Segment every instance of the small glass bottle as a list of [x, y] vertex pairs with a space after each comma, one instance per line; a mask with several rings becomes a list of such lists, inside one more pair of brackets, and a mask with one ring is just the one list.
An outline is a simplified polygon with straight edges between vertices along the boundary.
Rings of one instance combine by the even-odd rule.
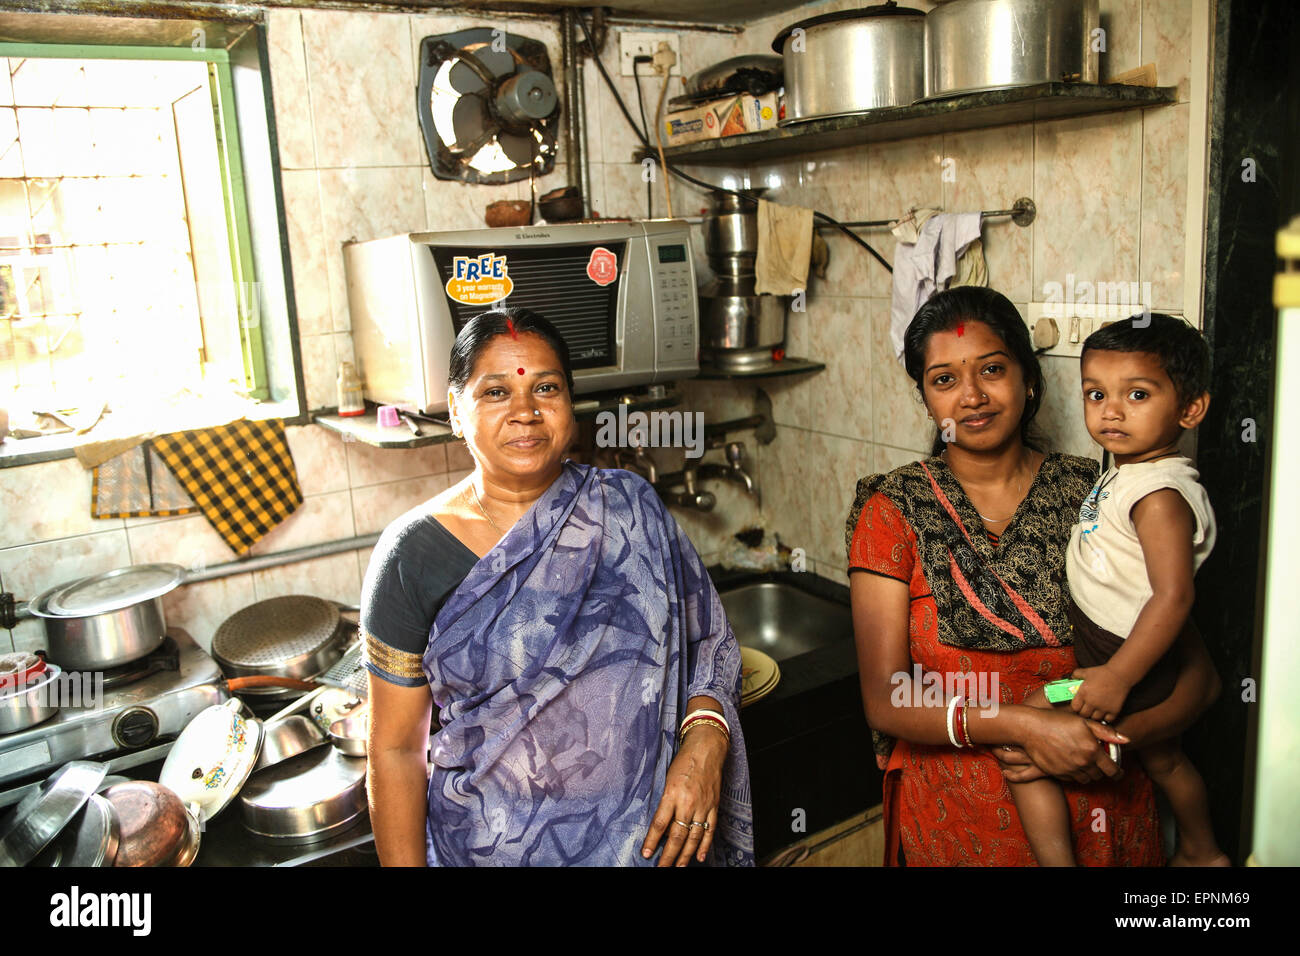
[[343, 417], [360, 416], [366, 412], [362, 382], [352, 363], [345, 361], [340, 364], [337, 382], [338, 406], [338, 414]]

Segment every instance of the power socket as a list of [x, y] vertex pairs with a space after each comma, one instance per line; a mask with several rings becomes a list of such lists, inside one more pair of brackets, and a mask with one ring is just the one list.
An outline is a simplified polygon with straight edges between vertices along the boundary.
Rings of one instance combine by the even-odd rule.
[[[667, 42], [677, 58], [677, 63], [670, 68], [670, 75], [680, 75], [681, 52], [679, 35], [674, 33], [661, 33], [621, 31], [619, 35], [621, 68], [621, 75], [631, 77], [636, 75], [634, 58], [641, 55], [653, 57], [659, 47], [660, 42]], [[653, 75], [653, 67], [649, 64], [644, 64], [641, 69], [641, 76]]]

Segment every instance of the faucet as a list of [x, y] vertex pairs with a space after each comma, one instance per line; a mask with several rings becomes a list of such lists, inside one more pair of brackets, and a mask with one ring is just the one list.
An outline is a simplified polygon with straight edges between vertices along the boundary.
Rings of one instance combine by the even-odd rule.
[[716, 503], [716, 498], [711, 492], [701, 492], [697, 490], [697, 469], [693, 466], [687, 466], [682, 472], [664, 476], [663, 485], [668, 485], [673, 479], [680, 478], [684, 487], [683, 491], [656, 486], [662, 499], [669, 505], [692, 508], [702, 511], [711, 511]]
[[746, 472], [742, 464], [744, 456], [744, 445], [739, 442], [730, 442], [725, 447], [725, 454], [728, 464], [706, 464], [699, 466], [698, 473], [700, 478], [721, 478], [742, 484], [748, 494], [752, 495], [757, 503], [761, 505], [761, 493], [751, 475]]
[[615, 466], [641, 472], [653, 486], [658, 480], [657, 470], [653, 459], [647, 455], [643, 446], [637, 445], [634, 452], [629, 454], [625, 449], [617, 449], [614, 458]]

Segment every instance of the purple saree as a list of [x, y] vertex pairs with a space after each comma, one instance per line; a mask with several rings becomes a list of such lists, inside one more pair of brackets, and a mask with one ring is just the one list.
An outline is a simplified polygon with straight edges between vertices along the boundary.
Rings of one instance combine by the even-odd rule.
[[753, 865], [748, 771], [738, 712], [741, 655], [714, 588], [696, 552], [651, 487], [637, 475], [565, 462], [562, 474], [487, 556], [479, 561], [435, 617], [423, 663], [443, 725], [433, 739], [428, 822], [428, 860], [433, 865], [654, 865], [639, 854], [676, 751], [676, 731], [690, 697], [707, 694], [721, 702], [732, 731], [710, 861], [716, 865]]

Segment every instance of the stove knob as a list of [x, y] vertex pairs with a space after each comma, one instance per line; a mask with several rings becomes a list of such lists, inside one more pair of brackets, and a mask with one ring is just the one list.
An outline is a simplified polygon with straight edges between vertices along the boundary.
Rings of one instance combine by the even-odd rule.
[[112, 726], [112, 735], [115, 742], [120, 746], [128, 748], [140, 748], [152, 743], [158, 734], [159, 726], [157, 715], [147, 707], [130, 707], [117, 716]]

